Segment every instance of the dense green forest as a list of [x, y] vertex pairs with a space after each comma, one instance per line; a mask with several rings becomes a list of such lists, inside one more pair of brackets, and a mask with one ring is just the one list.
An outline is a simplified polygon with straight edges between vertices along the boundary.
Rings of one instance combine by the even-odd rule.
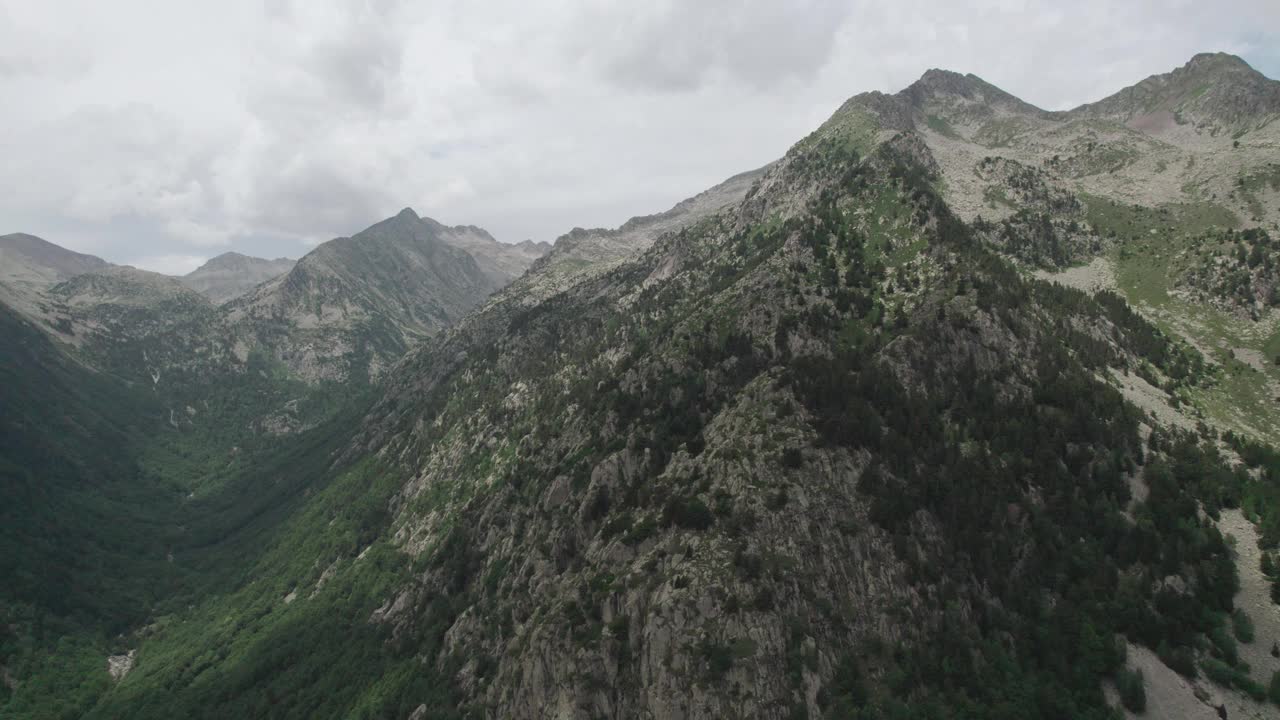
[[[221, 624], [187, 620], [171, 630], [171, 619], [211, 597], [219, 598], [204, 617], [251, 616], [261, 590], [248, 579], [271, 574], [272, 564], [299, 557], [283, 550], [291, 537], [349, 550], [377, 535], [391, 486], [375, 481], [372, 470], [357, 471], [327, 491], [334, 455], [365, 403], [353, 393], [326, 401], [341, 409], [332, 419], [300, 437], [252, 443], [239, 419], [220, 418], [222, 433], [171, 427], [166, 406], [154, 393], [78, 364], [26, 321], [0, 305], [6, 351], [0, 358], [0, 573], [0, 664], [18, 686], [0, 685], [6, 716], [79, 718], [95, 712], [104, 717], [226, 717], [205, 695], [189, 696], [184, 704], [152, 687], [146, 702], [134, 703], [132, 693], [93, 711], [110, 687], [105, 658], [136, 646], [139, 637], [149, 638], [147, 653], [183, 652], [199, 645], [224, 661], [229, 650], [212, 637], [190, 633], [216, 631]], [[260, 702], [281, 690], [257, 686], [268, 673], [288, 691], [315, 683], [316, 672], [333, 673], [329, 684], [366, 692], [340, 661], [362, 643], [359, 622], [348, 632], [333, 632], [332, 617], [355, 617], [351, 603], [369, 604], [402, 567], [395, 554], [384, 548], [370, 558], [370, 588], [327, 605], [313, 604], [283, 627], [275, 627], [276, 640], [237, 651], [252, 658], [240, 665], [239, 712], [249, 717], [267, 714]], [[299, 513], [309, 495], [320, 492], [341, 493], [342, 525]], [[372, 632], [364, 643], [369, 685], [387, 686], [380, 642]], [[248, 416], [256, 406], [243, 395], [257, 391], [250, 382], [248, 390], [230, 391], [223, 399], [236, 418]], [[298, 717], [319, 717], [320, 706], [346, 708], [329, 691], [298, 710]], [[283, 674], [272, 663], [309, 656], [315, 666]], [[218, 679], [216, 692], [226, 701], [232, 680]], [[130, 687], [144, 693], [148, 686], [140, 681]]]

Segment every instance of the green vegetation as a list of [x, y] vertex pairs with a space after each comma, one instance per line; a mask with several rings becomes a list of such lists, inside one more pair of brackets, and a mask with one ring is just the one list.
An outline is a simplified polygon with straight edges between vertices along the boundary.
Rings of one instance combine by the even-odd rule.
[[1170, 235], [1194, 235], [1217, 229], [1239, 227], [1239, 219], [1226, 208], [1208, 202], [1196, 203], [1174, 203], [1153, 208], [1137, 205], [1126, 205], [1095, 195], [1082, 195], [1086, 210], [1087, 220], [1096, 231], [1106, 236], [1129, 242], [1149, 240], [1154, 236], [1164, 240]]
[[1121, 701], [1125, 708], [1132, 712], [1140, 714], [1144, 712], [1146, 708], [1145, 680], [1140, 670], [1132, 670], [1128, 668], [1123, 668], [1117, 673], [1115, 682]]
[[984, 201], [993, 208], [1002, 205], [1013, 210], [1012, 214], [995, 223], [977, 217], [972, 229], [981, 238], [1007, 254], [1034, 267], [1061, 268], [1097, 254], [1102, 250], [1102, 244], [1085, 226], [1084, 208], [1075, 195], [1051, 185], [1044, 171], [1002, 158], [984, 157], [975, 170], [979, 177], [990, 182], [984, 189]]
[[1255, 637], [1255, 629], [1252, 621], [1243, 609], [1237, 608], [1232, 615], [1232, 628], [1236, 639], [1242, 643], [1249, 644], [1253, 642]]
[[1089, 197], [1090, 222], [1120, 242], [1111, 254], [1120, 293], [1171, 337], [1185, 337], [1209, 353], [1216, 366], [1210, 379], [1178, 393], [1178, 399], [1221, 425], [1259, 440], [1280, 437], [1280, 403], [1275, 403], [1269, 384], [1280, 380], [1280, 366], [1266, 361], [1259, 367], [1243, 360], [1236, 350], [1261, 353], [1264, 360], [1280, 356], [1280, 328], [1264, 317], [1252, 319], [1253, 300], [1271, 302], [1271, 287], [1276, 284], [1268, 234], [1260, 230], [1233, 231], [1239, 221], [1224, 210], [1204, 203], [1152, 209], [1121, 205]]
[[1229, 229], [1224, 232], [1207, 233], [1194, 239], [1187, 253], [1192, 256], [1176, 270], [1178, 284], [1196, 291], [1204, 298], [1249, 314], [1256, 321], [1258, 316], [1255, 306], [1271, 307], [1280, 306], [1280, 269], [1275, 260], [1277, 247], [1267, 232], [1260, 229], [1252, 228], [1238, 232]]
[[952, 139], [960, 139], [959, 135], [946, 119], [936, 115], [927, 115], [926, 122], [928, 127], [935, 132]]

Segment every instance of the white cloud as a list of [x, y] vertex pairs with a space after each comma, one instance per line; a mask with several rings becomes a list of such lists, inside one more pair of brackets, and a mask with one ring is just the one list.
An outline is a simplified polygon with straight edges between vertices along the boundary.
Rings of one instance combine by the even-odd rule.
[[217, 247], [226, 246], [231, 243], [231, 237], [225, 230], [204, 225], [184, 217], [177, 217], [166, 221], [165, 230], [169, 236], [175, 239], [181, 244], [192, 247]]
[[1084, 0], [1066, 9], [1051, 0], [903, 0], [894, 4], [832, 0], [659, 0], [641, 3], [577, 0], [409, 3], [392, 0], [233, 0], [215, 4], [0, 0], [0, 90], [8, 99], [0, 141], [0, 231], [25, 230], [117, 259], [133, 257], [181, 268], [203, 250], [216, 247], [269, 256], [296, 255], [329, 236], [349, 235], [407, 205], [444, 222], [482, 224], [502, 240], [551, 239], [572, 226], [615, 225], [635, 214], [657, 212], [735, 172], [769, 162], [818, 124], [847, 97], [863, 90], [898, 90], [932, 66], [971, 72], [1050, 110], [1093, 100], [1207, 50], [1234, 50], [1274, 76], [1280, 71], [1280, 5], [1272, 0], [1236, 0], [1226, 3]]
[[168, 275], [180, 276], [190, 273], [205, 263], [208, 258], [200, 256], [179, 254], [168, 254], [170, 255], [147, 256], [138, 258], [125, 263], [138, 268]]

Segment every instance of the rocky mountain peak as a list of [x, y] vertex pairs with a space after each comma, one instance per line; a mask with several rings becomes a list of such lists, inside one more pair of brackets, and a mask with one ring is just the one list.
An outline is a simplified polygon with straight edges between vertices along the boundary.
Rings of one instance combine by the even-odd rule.
[[1207, 52], [1194, 55], [1181, 70], [1192, 72], [1205, 72], [1240, 71], [1263, 77], [1245, 61], [1241, 58], [1233, 54], [1222, 52]]
[[528, 250], [537, 252], [540, 254], [544, 254], [552, 249], [553, 246], [549, 243], [545, 241], [541, 241], [535, 242], [530, 239], [526, 239], [516, 244], [517, 247]]
[[958, 102], [988, 106], [1017, 114], [1030, 115], [1044, 115], [1044, 111], [1010, 94], [975, 75], [939, 69], [930, 69], [923, 74], [921, 78], [898, 94], [920, 111], [939, 104], [954, 104]]
[[1161, 124], [1166, 128], [1189, 125], [1200, 131], [1215, 135], [1225, 131], [1237, 136], [1264, 127], [1280, 115], [1280, 83], [1261, 74], [1237, 56], [1220, 52], [1197, 54], [1181, 67], [1170, 72], [1151, 76], [1100, 101], [1073, 110], [1070, 114], [1102, 117], [1128, 123], [1137, 122], [1145, 126], [1157, 125], [1152, 118], [1166, 117], [1171, 121]]

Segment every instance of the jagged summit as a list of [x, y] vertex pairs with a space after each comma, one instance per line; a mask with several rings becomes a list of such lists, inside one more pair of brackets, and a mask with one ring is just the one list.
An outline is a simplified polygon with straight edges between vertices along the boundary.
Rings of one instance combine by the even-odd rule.
[[1045, 111], [1020, 99], [971, 73], [966, 74], [940, 69], [931, 69], [898, 94], [917, 108], [924, 108], [933, 103], [956, 99], [996, 107], [1019, 114], [1034, 115], [1047, 115]]
[[538, 241], [536, 242], [531, 239], [526, 239], [515, 244], [517, 247], [530, 249], [538, 252], [544, 254], [552, 249], [552, 244], [545, 241]]
[[412, 344], [452, 324], [504, 283], [486, 271], [477, 257], [454, 244], [452, 230], [407, 208], [401, 212], [351, 236], [335, 238], [314, 248], [283, 275], [264, 283], [227, 305], [229, 322], [255, 344], [268, 348], [295, 375], [313, 381], [363, 382], [375, 378]]
[[551, 248], [532, 245], [503, 243], [494, 238], [488, 231], [473, 224], [450, 226], [430, 217], [419, 215], [414, 209], [406, 207], [394, 216], [376, 224], [354, 237], [359, 238], [381, 237], [393, 235], [406, 239], [413, 238], [438, 240], [447, 246], [461, 250], [472, 256], [494, 288], [502, 286], [519, 276], [538, 258]]
[[1251, 73], [1261, 75], [1239, 56], [1229, 53], [1219, 51], [1198, 53], [1192, 57], [1184, 67], [1186, 69], [1225, 69], [1244, 70]]

